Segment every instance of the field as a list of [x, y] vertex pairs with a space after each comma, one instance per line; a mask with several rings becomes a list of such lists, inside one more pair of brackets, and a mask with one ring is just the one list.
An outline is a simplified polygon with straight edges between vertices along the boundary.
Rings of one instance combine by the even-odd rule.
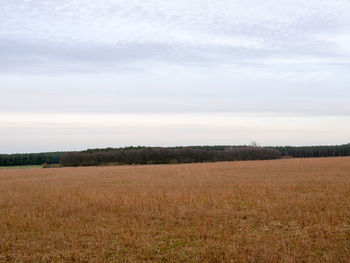
[[45, 169], [22, 169], [0, 170], [0, 262], [349, 262], [350, 248], [350, 158], [299, 159], [193, 164]]

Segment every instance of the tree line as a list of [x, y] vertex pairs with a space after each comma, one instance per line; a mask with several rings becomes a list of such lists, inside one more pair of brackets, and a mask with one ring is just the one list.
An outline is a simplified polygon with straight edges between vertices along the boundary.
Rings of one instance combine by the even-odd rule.
[[47, 153], [39, 153], [17, 154], [0, 154], [0, 166], [11, 166], [32, 165], [41, 165], [45, 163], [50, 164], [57, 164], [59, 163], [61, 158], [65, 153], [66, 152], [49, 152]]
[[60, 162], [62, 166], [92, 166], [108, 164], [122, 165], [127, 164], [164, 164], [187, 163], [209, 162], [222, 161], [255, 160], [277, 159], [282, 157], [281, 153], [275, 149], [259, 147], [238, 146], [234, 147], [230, 146], [195, 146], [193, 147], [135, 147], [119, 148], [115, 149], [111, 148], [103, 149], [92, 149], [81, 152], [73, 152], [63, 155]]
[[350, 143], [348, 144], [332, 146], [298, 146], [300, 147], [292, 146], [285, 146], [275, 147], [273, 148], [281, 152], [282, 156], [288, 157], [299, 158], [325, 157], [350, 156]]
[[178, 147], [145, 147], [141, 146], [135, 147], [92, 149], [79, 152], [56, 152], [40, 153], [18, 154], [0, 154], [0, 166], [34, 165], [51, 164], [60, 164], [64, 166], [96, 165], [111, 164], [154, 164], [177, 163], [205, 162], [224, 161], [249, 160], [254, 160], [275, 159], [285, 157], [299, 158], [324, 157], [350, 156], [350, 144], [327, 146], [288, 146], [266, 147], [236, 146], [200, 146]]

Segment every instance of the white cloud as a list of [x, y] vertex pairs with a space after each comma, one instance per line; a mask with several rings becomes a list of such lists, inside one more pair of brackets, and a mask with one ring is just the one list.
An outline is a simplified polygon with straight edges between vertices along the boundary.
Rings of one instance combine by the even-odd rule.
[[349, 63], [350, 63], [350, 31], [346, 32], [339, 32], [332, 34], [316, 35], [315, 38], [320, 39], [320, 40], [330, 44], [330, 49], [334, 52], [338, 54], [340, 56], [345, 56], [345, 60]]

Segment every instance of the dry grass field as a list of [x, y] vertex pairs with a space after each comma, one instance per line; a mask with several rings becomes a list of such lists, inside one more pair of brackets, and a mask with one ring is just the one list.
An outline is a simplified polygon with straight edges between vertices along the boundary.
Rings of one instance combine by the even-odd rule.
[[73, 168], [12, 170], [0, 170], [0, 262], [350, 262], [350, 158], [321, 158], [317, 159], [300, 159], [194, 164]]

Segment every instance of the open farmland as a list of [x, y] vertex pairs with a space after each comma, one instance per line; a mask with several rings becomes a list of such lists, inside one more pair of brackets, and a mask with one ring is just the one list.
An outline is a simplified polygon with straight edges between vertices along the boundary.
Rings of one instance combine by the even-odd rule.
[[169, 165], [64, 168], [52, 169], [0, 170], [0, 262], [235, 262], [348, 262], [350, 253], [350, 157], [301, 159]]

